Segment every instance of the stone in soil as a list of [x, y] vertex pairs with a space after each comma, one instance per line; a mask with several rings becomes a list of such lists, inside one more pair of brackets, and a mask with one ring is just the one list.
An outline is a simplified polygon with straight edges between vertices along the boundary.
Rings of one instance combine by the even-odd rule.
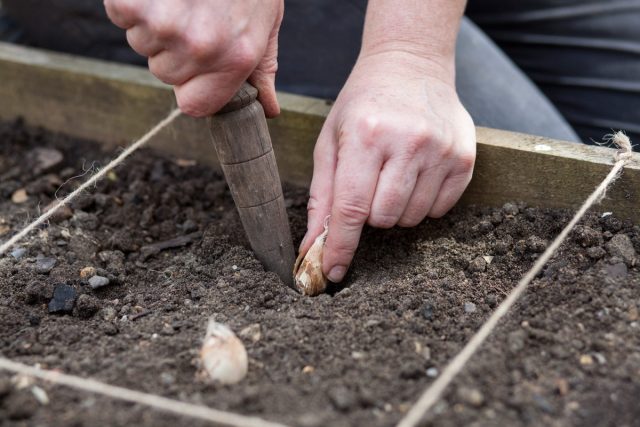
[[[72, 374], [97, 378], [114, 384], [201, 403], [213, 408], [253, 415], [290, 425], [391, 427], [432, 380], [484, 321], [490, 306], [496, 306], [528, 269], [536, 256], [526, 244], [531, 235], [550, 241], [571, 216], [568, 211], [531, 208], [515, 203], [502, 209], [458, 208], [440, 220], [430, 219], [414, 229], [365, 230], [346, 285], [337, 286], [321, 299], [305, 299], [286, 289], [272, 273], [266, 273], [247, 247], [241, 223], [223, 179], [207, 168], [180, 168], [149, 153], [133, 158], [114, 181], [106, 180], [95, 188], [94, 202], [73, 207], [97, 216], [100, 222], [95, 231], [63, 224], [70, 237], [63, 237], [60, 225], [52, 224], [46, 230], [50, 240], [33, 234], [29, 247], [59, 260], [49, 276], [37, 275], [25, 258], [17, 262], [10, 257], [0, 260], [0, 339], [4, 356], [29, 364], [39, 362]], [[609, 258], [605, 244], [623, 230], [640, 254], [640, 230], [619, 221], [603, 220], [593, 212], [582, 223], [596, 231], [578, 242], [572, 237], [555, 256], [549, 274], [538, 278], [445, 394], [429, 422], [438, 427], [469, 425], [637, 425], [640, 365], [637, 303], [640, 299], [639, 269], [626, 265], [621, 254]], [[34, 411], [28, 425], [133, 425], [161, 427], [192, 423], [153, 410], [134, 408], [115, 401], [84, 396], [76, 390], [55, 387], [50, 404]], [[215, 315], [239, 330], [260, 322], [261, 339], [243, 338], [251, 361], [249, 374], [242, 383], [232, 387], [213, 386], [197, 380], [197, 355], [208, 316]], [[20, 225], [19, 209], [8, 199], [15, 190], [26, 186], [30, 200], [51, 200], [50, 184], [30, 187], [16, 179], [33, 174], [20, 165], [21, 153], [48, 142], [37, 139], [15, 143], [0, 143], [0, 164], [16, 171], [11, 183], [0, 180], [0, 224]], [[79, 296], [71, 316], [55, 317], [46, 313], [55, 282], [76, 286]], [[191, 219], [204, 234], [184, 246], [171, 248], [141, 262], [139, 249], [155, 242], [166, 242], [192, 228]], [[303, 237], [306, 224], [306, 190], [286, 190], [286, 198], [296, 200], [289, 212], [294, 240]], [[81, 159], [107, 159], [113, 155], [91, 151], [91, 144], [69, 144], [62, 167], [81, 168]], [[109, 272], [127, 286], [110, 286], [94, 292], [82, 284], [96, 274], [110, 279]], [[497, 256], [483, 273], [466, 271], [470, 261], [484, 254]], [[611, 284], [606, 267], [615, 266], [627, 275]], [[164, 171], [150, 183], [150, 164], [162, 163]], [[464, 315], [464, 302], [477, 303], [476, 314]], [[529, 334], [533, 327], [549, 333], [553, 341]], [[556, 378], [567, 378], [564, 396], [556, 390]], [[92, 265], [97, 271], [81, 279], [79, 270]], [[140, 305], [151, 313], [133, 322]], [[592, 356], [592, 365], [580, 365], [582, 354]], [[99, 251], [122, 251], [113, 259]], [[55, 246], [62, 237], [70, 244], [63, 248]], [[0, 402], [0, 420], [8, 417]], [[102, 308], [87, 319], [96, 303]], [[6, 131], [0, 123], [0, 141]]]
[[464, 305], [464, 312], [470, 314], [476, 312], [476, 310], [477, 308], [475, 303], [471, 302], [465, 302]]
[[108, 278], [102, 276], [96, 275], [92, 277], [91, 277], [88, 282], [90, 287], [93, 289], [98, 289], [103, 287], [109, 285], [110, 281]]
[[48, 305], [48, 312], [54, 314], [70, 314], [73, 310], [77, 294], [73, 287], [66, 284], [59, 284], [54, 287], [53, 297]]
[[58, 261], [54, 258], [48, 257], [39, 257], [36, 259], [35, 268], [36, 272], [42, 274], [47, 274], [54, 268]]
[[622, 258], [627, 265], [630, 266], [634, 265], [636, 261], [636, 253], [632, 242], [630, 238], [625, 234], [617, 234], [611, 238], [611, 239], [606, 245], [607, 250], [611, 256], [616, 256]]
[[14, 259], [18, 261], [22, 259], [23, 257], [27, 252], [28, 251], [24, 248], [20, 247], [16, 247], [11, 253], [11, 255]]
[[486, 270], [487, 265], [487, 261], [481, 256], [479, 256], [475, 258], [470, 262], [468, 267], [468, 271], [473, 272], [482, 272]]

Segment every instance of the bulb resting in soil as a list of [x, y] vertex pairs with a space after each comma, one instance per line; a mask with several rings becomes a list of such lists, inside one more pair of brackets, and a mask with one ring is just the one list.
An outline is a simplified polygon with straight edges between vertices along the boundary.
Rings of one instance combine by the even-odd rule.
[[315, 239], [313, 244], [305, 254], [301, 252], [296, 260], [294, 267], [294, 281], [297, 288], [302, 294], [310, 296], [316, 296], [324, 292], [327, 286], [328, 280], [322, 271], [322, 261], [323, 251], [328, 232], [328, 228], [327, 221], [325, 221], [325, 231]]
[[224, 384], [234, 384], [239, 382], [246, 376], [248, 369], [248, 358], [246, 350], [240, 339], [236, 336], [230, 328], [223, 324], [214, 321], [210, 318], [207, 328], [207, 330], [200, 354], [201, 362], [203, 368], [211, 380]]

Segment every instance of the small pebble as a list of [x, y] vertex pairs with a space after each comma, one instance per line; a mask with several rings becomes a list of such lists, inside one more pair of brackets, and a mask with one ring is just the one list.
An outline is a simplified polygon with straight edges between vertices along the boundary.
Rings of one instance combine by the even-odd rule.
[[472, 302], [465, 302], [464, 305], [464, 311], [469, 314], [476, 312], [476, 304]]
[[588, 366], [593, 365], [594, 361], [592, 356], [588, 355], [581, 355], [579, 360], [581, 365], [586, 366]]
[[612, 265], [607, 265], [605, 268], [605, 272], [608, 278], [614, 280], [621, 279], [625, 279], [628, 275], [628, 268], [624, 263], [620, 262]]
[[63, 154], [58, 150], [53, 148], [39, 147], [29, 152], [28, 155], [29, 157], [34, 158], [36, 163], [34, 168], [37, 174], [48, 172], [60, 165], [64, 159]]
[[328, 391], [328, 395], [329, 399], [335, 408], [340, 411], [345, 412], [347, 411], [356, 405], [357, 401], [356, 395], [350, 390], [343, 386], [339, 386], [333, 388]]
[[48, 309], [49, 313], [62, 314], [72, 313], [77, 294], [74, 288], [66, 284], [57, 284], [54, 289], [53, 297], [48, 305]]
[[505, 214], [514, 216], [519, 214], [519, 209], [515, 204], [511, 203], [507, 203], [503, 205], [502, 209]]
[[41, 257], [36, 260], [35, 267], [36, 272], [42, 274], [48, 274], [55, 266], [57, 262], [55, 258], [47, 257]]
[[488, 294], [485, 298], [485, 303], [491, 308], [497, 307], [496, 306], [498, 302], [498, 298], [496, 294], [490, 293], [492, 294]]
[[106, 307], [102, 309], [100, 313], [103, 320], [107, 322], [111, 322], [115, 319], [117, 315], [117, 311], [112, 307]]
[[46, 392], [46, 391], [39, 387], [34, 385], [33, 387], [32, 385], [31, 391], [34, 396], [38, 402], [42, 405], [48, 405], [49, 403], [49, 398]]
[[626, 234], [617, 234], [611, 238], [611, 239], [606, 245], [607, 250], [611, 256], [616, 256], [622, 258], [628, 266], [634, 266], [636, 258], [636, 253], [631, 240]]
[[260, 324], [256, 323], [248, 326], [241, 330], [238, 335], [242, 338], [251, 340], [253, 343], [258, 342], [261, 338], [261, 328]]
[[465, 387], [459, 387], [457, 390], [457, 395], [459, 400], [470, 405], [475, 407], [479, 407], [483, 405], [484, 401], [484, 397], [482, 393], [478, 389]]
[[96, 276], [91, 277], [89, 280], [89, 286], [93, 289], [97, 289], [106, 286], [110, 283], [109, 279], [105, 277], [96, 275]]
[[526, 241], [526, 249], [531, 252], [536, 253], [540, 253], [544, 252], [547, 246], [548, 242], [540, 237], [534, 236], [530, 236]]
[[481, 256], [479, 256], [470, 262], [468, 267], [468, 271], [473, 272], [482, 272], [486, 270], [487, 264], [486, 260]]
[[439, 372], [437, 368], [433, 367], [426, 369], [426, 375], [431, 378], [436, 378], [439, 374]]
[[19, 261], [27, 252], [26, 248], [18, 247], [11, 252], [11, 256], [16, 260]]
[[80, 278], [82, 279], [86, 279], [91, 277], [95, 275], [96, 274], [96, 270], [94, 267], [88, 266], [89, 267], [84, 267], [84, 268], [80, 270]]
[[25, 189], [23, 188], [17, 190], [12, 194], [11, 198], [12, 202], [16, 204], [20, 204], [25, 203], [28, 199], [28, 195]]

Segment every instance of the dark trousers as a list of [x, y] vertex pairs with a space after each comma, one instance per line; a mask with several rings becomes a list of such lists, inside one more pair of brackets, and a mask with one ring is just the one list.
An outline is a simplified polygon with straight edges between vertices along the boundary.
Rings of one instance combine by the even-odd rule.
[[[457, 46], [457, 87], [461, 99], [478, 125], [523, 132], [567, 140], [598, 141], [613, 130], [626, 130], [635, 142], [640, 143], [640, 0], [469, 0], [468, 19], [463, 22]], [[286, 0], [285, 20], [281, 29], [278, 86], [282, 90], [326, 98], [335, 98], [346, 80], [358, 54], [367, 0]], [[93, 0], [63, 0], [52, 2], [33, 0], [3, 0], [6, 9], [22, 27], [28, 41], [35, 45], [108, 59], [141, 64], [146, 62], [126, 47], [123, 33], [108, 23], [100, 2]]]

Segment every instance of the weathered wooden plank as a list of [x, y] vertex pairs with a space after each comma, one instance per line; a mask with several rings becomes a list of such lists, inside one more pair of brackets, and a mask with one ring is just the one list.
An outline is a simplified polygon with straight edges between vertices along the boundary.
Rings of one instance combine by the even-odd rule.
[[[0, 43], [0, 120], [22, 116], [31, 124], [97, 141], [108, 146], [124, 145], [140, 135], [168, 113], [175, 104], [171, 88], [155, 80], [145, 69], [70, 56]], [[463, 198], [463, 203], [481, 203], [498, 206], [507, 201], [521, 200], [535, 206], [562, 207], [577, 207], [604, 177], [612, 163], [612, 149], [549, 140], [532, 136], [487, 129], [478, 129], [478, 159], [473, 181]], [[313, 146], [330, 106], [324, 101], [300, 96], [280, 93], [279, 97], [282, 109], [281, 117], [268, 121], [282, 180], [293, 184], [308, 185], [311, 179]], [[200, 162], [218, 166], [209, 138], [206, 121], [183, 117], [153, 143], [153, 147], [168, 155], [196, 159]], [[614, 186], [600, 208], [640, 221], [640, 157], [636, 154], [633, 162]]]
[[[143, 134], [176, 106], [171, 88], [155, 79], [146, 69], [0, 43], [0, 119], [10, 119], [21, 116], [29, 123], [82, 138], [98, 141], [106, 146], [123, 146]], [[279, 94], [282, 111], [281, 116], [268, 122], [282, 179], [293, 184], [306, 185], [310, 182], [313, 144], [330, 107], [323, 101], [291, 94]], [[169, 128], [156, 137], [151, 145], [166, 154], [182, 158], [191, 158], [219, 168], [206, 120], [181, 117]]]
[[[480, 203], [497, 206], [509, 201], [524, 201], [533, 206], [577, 208], [604, 178], [613, 165], [615, 150], [607, 148], [552, 140], [540, 137], [478, 127], [477, 135], [478, 143], [478, 158], [473, 180], [463, 198], [463, 203]], [[640, 155], [636, 154], [620, 179], [615, 183], [598, 209], [614, 212], [618, 215], [640, 221]]]

